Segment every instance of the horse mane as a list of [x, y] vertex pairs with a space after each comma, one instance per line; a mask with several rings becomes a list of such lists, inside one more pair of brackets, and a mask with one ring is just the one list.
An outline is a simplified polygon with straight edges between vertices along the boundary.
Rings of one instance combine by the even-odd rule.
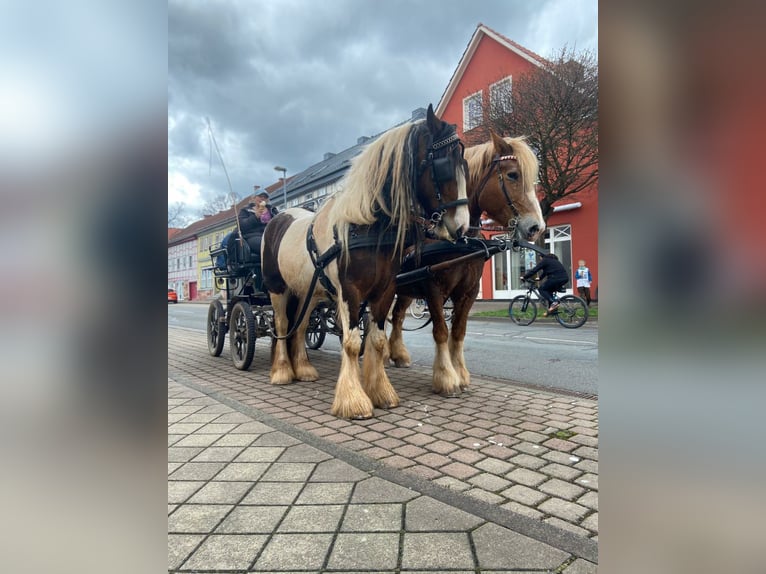
[[354, 158], [349, 170], [341, 182], [340, 189], [334, 196], [334, 201], [328, 215], [328, 225], [331, 230], [335, 226], [344, 256], [348, 256], [348, 229], [353, 225], [367, 226], [383, 222], [381, 232], [394, 226], [397, 230], [394, 254], [403, 251], [407, 235], [408, 225], [399, 223], [407, 220], [414, 200], [415, 160], [413, 156], [417, 150], [417, 138], [421, 130], [425, 129], [425, 120], [417, 120], [392, 129], [384, 133], [367, 146], [362, 153]]
[[[487, 170], [492, 164], [496, 152], [492, 139], [488, 142], [465, 148], [464, 156], [469, 168], [469, 182], [468, 189], [470, 193], [475, 193]], [[501, 138], [514, 149], [512, 154], [516, 156], [523, 179], [526, 193], [534, 193], [534, 185], [537, 178], [539, 167], [539, 162], [531, 147], [527, 144], [525, 136], [519, 137], [507, 137]]]

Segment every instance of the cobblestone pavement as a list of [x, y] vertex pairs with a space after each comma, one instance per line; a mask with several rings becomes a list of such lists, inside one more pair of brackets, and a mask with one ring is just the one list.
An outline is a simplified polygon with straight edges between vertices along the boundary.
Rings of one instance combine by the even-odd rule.
[[[458, 399], [445, 399], [430, 392], [430, 369], [388, 369], [402, 405], [389, 411], [376, 409], [373, 420], [345, 421], [328, 414], [340, 358], [332, 353], [312, 352], [311, 357], [322, 377], [319, 381], [278, 387], [268, 384], [269, 340], [259, 340], [250, 372], [236, 371], [228, 357], [228, 347], [218, 359], [208, 355], [204, 332], [169, 327], [169, 568], [174, 571], [218, 570], [303, 571], [480, 571], [595, 572], [598, 534], [597, 404], [594, 400], [475, 378], [469, 391]], [[314, 556], [312, 565], [268, 558], [290, 552]], [[363, 544], [372, 560], [365, 563], [348, 549]], [[575, 433], [567, 438], [552, 437], [559, 430]], [[412, 517], [432, 516], [430, 526]]]

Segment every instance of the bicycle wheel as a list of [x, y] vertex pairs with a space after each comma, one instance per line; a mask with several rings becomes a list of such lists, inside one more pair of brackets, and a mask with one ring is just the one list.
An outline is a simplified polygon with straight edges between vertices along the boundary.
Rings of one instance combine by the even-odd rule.
[[526, 326], [534, 322], [537, 316], [537, 305], [535, 301], [523, 295], [519, 295], [512, 300], [509, 306], [509, 316], [517, 325]]
[[425, 315], [427, 308], [426, 303], [424, 299], [415, 299], [410, 306], [409, 310], [412, 317], [416, 319], [422, 319]]
[[565, 328], [577, 328], [583, 325], [588, 320], [588, 307], [584, 300], [576, 296], [570, 295], [566, 295], [559, 299], [559, 306], [554, 314], [557, 321]]

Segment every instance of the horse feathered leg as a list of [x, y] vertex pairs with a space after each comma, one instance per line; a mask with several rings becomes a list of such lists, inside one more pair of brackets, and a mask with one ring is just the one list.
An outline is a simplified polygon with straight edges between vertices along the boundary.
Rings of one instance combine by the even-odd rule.
[[433, 335], [436, 345], [436, 349], [433, 367], [432, 386], [434, 392], [449, 397], [455, 397], [461, 394], [460, 378], [452, 363], [448, 345], [448, 339], [449, 331], [445, 320], [441, 298], [435, 298], [429, 297], [428, 303], [433, 323]]
[[[294, 379], [298, 381], [315, 381], [319, 379], [319, 373], [310, 362], [306, 349], [305, 342], [305, 334], [308, 326], [310, 311], [314, 305], [311, 303], [305, 317], [293, 336], [289, 341]], [[303, 302], [303, 298], [299, 304], [298, 309], [302, 308]]]
[[331, 411], [333, 415], [344, 418], [353, 419], [362, 419], [371, 418], [373, 413], [373, 404], [361, 386], [358, 360], [361, 347], [361, 337], [358, 326], [358, 320], [354, 322], [354, 329], [349, 329], [350, 323], [348, 306], [339, 294], [337, 314], [343, 329], [343, 339], [340, 371], [335, 390], [335, 395]]
[[396, 367], [411, 367], [411, 357], [406, 347], [403, 342], [402, 331], [403, 333], [403, 324], [407, 310], [413, 298], [398, 296], [392, 314], [392, 331], [389, 339], [390, 357]]
[[[287, 340], [283, 339], [275, 339], [273, 343], [272, 363], [270, 375], [270, 383], [278, 385], [291, 383], [294, 378], [294, 374], [288, 352]], [[274, 324], [275, 332], [278, 337], [284, 336], [288, 331], [288, 327], [287, 304], [289, 295], [272, 293], [271, 296], [272, 305], [274, 310]]]
[[473, 281], [472, 288], [462, 297], [458, 298], [454, 303], [454, 309], [449, 338], [449, 350], [453, 366], [461, 379], [460, 388], [464, 391], [470, 384], [470, 374], [465, 365], [464, 352], [464, 341], [466, 332], [468, 315], [478, 293], [478, 285]]
[[363, 361], [363, 376], [362, 383], [364, 391], [376, 407], [385, 408], [397, 407], [399, 403], [399, 397], [391, 384], [384, 367], [388, 358], [388, 348], [385, 331], [380, 328], [377, 321], [371, 318], [366, 335], [365, 350]]

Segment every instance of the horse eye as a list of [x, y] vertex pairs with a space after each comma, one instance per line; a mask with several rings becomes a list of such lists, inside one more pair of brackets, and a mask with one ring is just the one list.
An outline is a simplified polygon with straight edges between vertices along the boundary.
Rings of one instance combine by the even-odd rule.
[[519, 176], [518, 173], [514, 172], [510, 172], [506, 174], [507, 179], [514, 180], [512, 181], [517, 181]]

